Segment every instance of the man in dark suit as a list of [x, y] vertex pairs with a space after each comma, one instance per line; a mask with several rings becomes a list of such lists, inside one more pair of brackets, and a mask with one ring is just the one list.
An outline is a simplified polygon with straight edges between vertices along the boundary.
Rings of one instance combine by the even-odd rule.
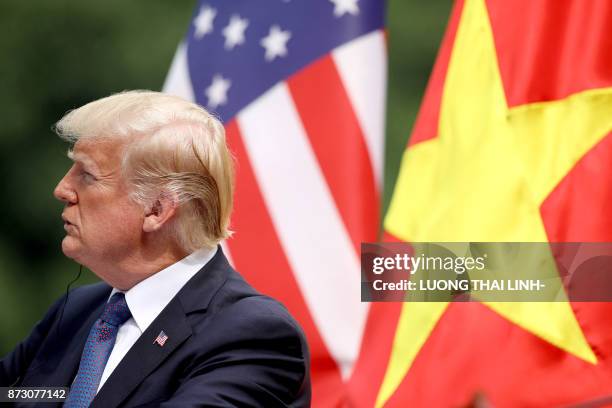
[[69, 154], [74, 164], [55, 189], [55, 196], [66, 204], [62, 215], [66, 236], [62, 242], [63, 252], [98, 275], [105, 283], [77, 288], [55, 303], [25, 341], [0, 361], [0, 386], [71, 386], [65, 407], [163, 406], [172, 407], [282, 406], [301, 407], [310, 405], [309, 357], [303, 332], [281, 304], [253, 290], [228, 263], [218, 242], [228, 237], [233, 188], [233, 168], [222, 125], [202, 108], [178, 98], [153, 92], [136, 91], [112, 95], [70, 112], [55, 125], [59, 136], [74, 144]]

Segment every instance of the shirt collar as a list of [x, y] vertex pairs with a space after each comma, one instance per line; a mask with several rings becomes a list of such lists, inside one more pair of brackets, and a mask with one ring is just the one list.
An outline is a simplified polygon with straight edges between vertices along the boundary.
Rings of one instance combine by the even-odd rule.
[[[210, 261], [217, 251], [217, 247], [212, 249], [203, 248], [196, 251], [179, 261], [156, 273], [144, 280], [140, 282], [125, 293], [126, 301], [134, 319], [140, 330], [144, 332], [148, 327], [187, 282], [205, 265]], [[121, 291], [117, 289], [113, 289], [110, 296]]]

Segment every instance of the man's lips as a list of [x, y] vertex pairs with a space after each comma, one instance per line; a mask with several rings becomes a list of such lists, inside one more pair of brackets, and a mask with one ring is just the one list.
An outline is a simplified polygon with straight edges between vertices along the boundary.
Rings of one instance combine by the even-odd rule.
[[74, 224], [70, 222], [68, 218], [66, 216], [62, 215], [61, 217], [64, 222], [64, 229], [67, 230], [70, 228], [74, 228], [75, 226]]

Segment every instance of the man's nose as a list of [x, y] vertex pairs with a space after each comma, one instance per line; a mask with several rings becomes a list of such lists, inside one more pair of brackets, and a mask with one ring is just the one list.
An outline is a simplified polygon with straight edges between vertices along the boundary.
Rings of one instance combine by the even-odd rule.
[[75, 204], [77, 201], [77, 195], [67, 179], [68, 175], [67, 173], [60, 181], [54, 190], [54, 196], [59, 200], [67, 204]]

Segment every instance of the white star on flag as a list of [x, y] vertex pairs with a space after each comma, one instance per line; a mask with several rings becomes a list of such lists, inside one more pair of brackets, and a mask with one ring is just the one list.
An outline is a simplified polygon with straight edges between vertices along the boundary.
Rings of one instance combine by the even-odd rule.
[[205, 89], [205, 94], [208, 99], [207, 105], [214, 109], [221, 105], [224, 105], [227, 101], [227, 92], [231, 85], [231, 81], [222, 77], [224, 76], [217, 74], [213, 77], [211, 85]]
[[357, 0], [329, 0], [335, 5], [334, 12], [334, 16], [340, 17], [347, 13], [352, 14], [350, 15], [355, 15], [359, 14], [359, 8], [357, 4]]
[[231, 50], [237, 45], [243, 44], [245, 40], [245, 31], [249, 24], [247, 18], [243, 19], [238, 15], [232, 15], [229, 24], [224, 28], [222, 33], [225, 38], [225, 48]]
[[[240, 196], [233, 214], [233, 224], [244, 228], [223, 246], [236, 263], [257, 258], [244, 276], [261, 290], [282, 300], [295, 315], [300, 316], [308, 337], [321, 339], [310, 345], [311, 359], [323, 362], [312, 369], [314, 406], [325, 405], [325, 401], [351, 399], [344, 386], [357, 374], [357, 381], [365, 380], [380, 361], [359, 360], [372, 352], [363, 345], [371, 344], [380, 330], [392, 329], [376, 310], [370, 314], [370, 303], [360, 301], [359, 263], [361, 242], [375, 242], [378, 236], [383, 164], [387, 59], [384, 18], [385, 0], [284, 0], [262, 1], [201, 0], [195, 8], [188, 35], [177, 51], [164, 87], [165, 91], [197, 102], [222, 117], [228, 126], [227, 132], [238, 162], [236, 196]], [[213, 8], [216, 12], [210, 33], [198, 40], [194, 21], [203, 7]], [[266, 262], [276, 264], [281, 286], [266, 278]], [[316, 26], [317, 35], [312, 35], [313, 25], [307, 22], [318, 17], [326, 23]], [[325, 245], [312, 241], [311, 236], [325, 236]], [[253, 239], [267, 242], [264, 248], [252, 246]], [[327, 389], [334, 389], [334, 395], [324, 395]], [[298, 184], [302, 194], [292, 194]], [[296, 212], [315, 216], [295, 217]]]
[[288, 31], [284, 31], [277, 25], [273, 25], [270, 29], [269, 34], [261, 40], [260, 44], [266, 49], [265, 56], [266, 61], [271, 61], [278, 57], [282, 57], [286, 56], [287, 52], [287, 42], [291, 37], [291, 33]]
[[203, 37], [207, 34], [212, 32], [213, 28], [213, 21], [218, 11], [208, 6], [202, 6], [198, 15], [194, 20], [195, 31], [194, 35], [197, 39], [201, 39]]

